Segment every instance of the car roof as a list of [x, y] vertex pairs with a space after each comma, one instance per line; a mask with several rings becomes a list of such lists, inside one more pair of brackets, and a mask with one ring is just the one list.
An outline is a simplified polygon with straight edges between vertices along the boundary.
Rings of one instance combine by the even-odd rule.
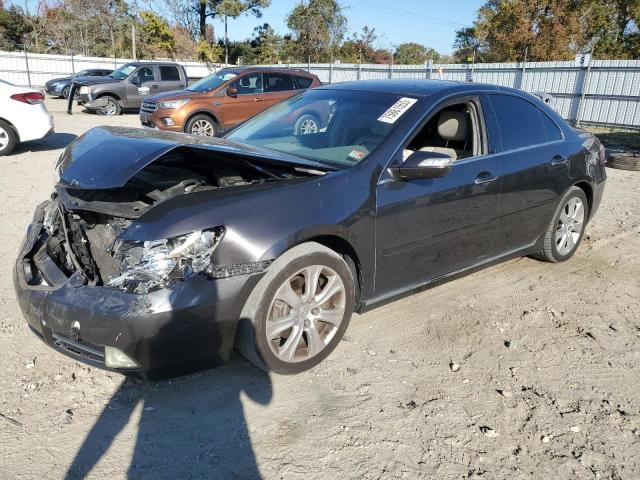
[[507, 90], [511, 90], [492, 85], [479, 83], [449, 81], [445, 80], [416, 79], [391, 79], [387, 80], [369, 80], [345, 82], [332, 84], [327, 84], [317, 88], [335, 90], [364, 91], [379, 93], [406, 94], [425, 97], [437, 94], [462, 93], [466, 91], [473, 91], [484, 90], [488, 91]]
[[133, 62], [128, 62], [127, 65], [132, 65], [137, 67], [141, 66], [158, 65], [182, 66], [177, 63], [173, 62], [151, 61], [135, 61]]
[[236, 67], [232, 66], [228, 66], [221, 69], [222, 71], [227, 69], [236, 71], [240, 74], [248, 72], [256, 72], [254, 71], [263, 72], [292, 73], [305, 75], [315, 77], [315, 75], [305, 70], [285, 67], [271, 67], [249, 66], [240, 66]]

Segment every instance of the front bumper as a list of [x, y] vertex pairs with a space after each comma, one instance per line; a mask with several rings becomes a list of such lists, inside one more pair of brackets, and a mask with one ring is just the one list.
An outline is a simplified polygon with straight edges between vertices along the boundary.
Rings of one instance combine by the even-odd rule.
[[[237, 323], [245, 301], [261, 275], [246, 275], [217, 280], [209, 280], [196, 276], [181, 282], [169, 289], [163, 289], [146, 294], [133, 294], [110, 288], [86, 285], [81, 273], [77, 272], [67, 278], [64, 274], [46, 254], [46, 250], [33, 251], [47, 233], [42, 227], [42, 211], [39, 207], [34, 223], [30, 225], [14, 268], [13, 278], [15, 290], [21, 310], [30, 328], [51, 347], [71, 357], [101, 368], [106, 368], [104, 361], [104, 346], [110, 346], [120, 349], [140, 365], [137, 369], [115, 370], [150, 379], [166, 378], [221, 364], [228, 361], [232, 353]], [[25, 264], [34, 265], [48, 284], [30, 285]]]
[[49, 84], [45, 84], [45, 92], [50, 95], [55, 96], [62, 96], [64, 88], [69, 85], [67, 84], [55, 84], [53, 85]]

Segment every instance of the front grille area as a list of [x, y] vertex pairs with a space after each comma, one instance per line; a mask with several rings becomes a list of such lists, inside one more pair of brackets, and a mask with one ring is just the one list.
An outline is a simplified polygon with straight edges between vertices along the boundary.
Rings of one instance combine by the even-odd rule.
[[141, 111], [145, 113], [152, 113], [156, 111], [158, 107], [156, 103], [154, 102], [142, 101]]

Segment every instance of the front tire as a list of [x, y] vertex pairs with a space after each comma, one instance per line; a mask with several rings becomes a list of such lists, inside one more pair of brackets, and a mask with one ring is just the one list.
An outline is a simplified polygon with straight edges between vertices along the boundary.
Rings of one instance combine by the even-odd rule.
[[18, 138], [14, 130], [9, 124], [2, 120], [0, 120], [0, 156], [7, 155], [11, 153], [18, 142]]
[[190, 119], [185, 129], [186, 133], [194, 134], [197, 135], [213, 137], [216, 136], [219, 130], [217, 122], [207, 115], [199, 114]]
[[587, 197], [582, 189], [574, 186], [569, 189], [562, 199], [544, 236], [542, 250], [533, 256], [541, 260], [556, 263], [568, 260], [576, 251], [582, 239], [589, 213]]
[[122, 110], [120, 105], [117, 99], [113, 96], [107, 95], [108, 96], [99, 97], [106, 101], [106, 106], [97, 111], [98, 113], [106, 116], [116, 116], [120, 115]]
[[247, 360], [263, 370], [284, 374], [296, 374], [314, 367], [328, 356], [338, 344], [347, 328], [353, 311], [354, 301], [354, 280], [351, 270], [343, 258], [334, 251], [317, 243], [309, 242], [293, 248], [274, 261], [251, 294], [242, 312], [236, 342], [237, 348]]
[[62, 96], [64, 99], [68, 99], [69, 98], [70, 90], [70, 86], [67, 86], [63, 89]]

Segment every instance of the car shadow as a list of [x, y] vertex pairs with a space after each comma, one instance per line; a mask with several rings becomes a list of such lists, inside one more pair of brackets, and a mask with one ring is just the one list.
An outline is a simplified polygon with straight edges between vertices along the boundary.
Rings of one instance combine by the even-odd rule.
[[119, 434], [132, 419], [135, 410], [141, 409], [134, 449], [125, 478], [180, 478], [257, 479], [261, 478], [252, 447], [241, 399], [243, 392], [249, 400], [262, 404], [268, 404], [273, 396], [270, 376], [239, 358], [230, 364], [219, 368], [177, 379], [158, 382], [125, 379], [108, 403], [82, 444], [66, 474], [65, 479], [84, 479], [112, 445]]
[[77, 138], [77, 135], [69, 133], [60, 133], [56, 132], [39, 140], [35, 140], [18, 144], [15, 148], [13, 154], [18, 154], [28, 152], [36, 152], [60, 149], [65, 147]]

